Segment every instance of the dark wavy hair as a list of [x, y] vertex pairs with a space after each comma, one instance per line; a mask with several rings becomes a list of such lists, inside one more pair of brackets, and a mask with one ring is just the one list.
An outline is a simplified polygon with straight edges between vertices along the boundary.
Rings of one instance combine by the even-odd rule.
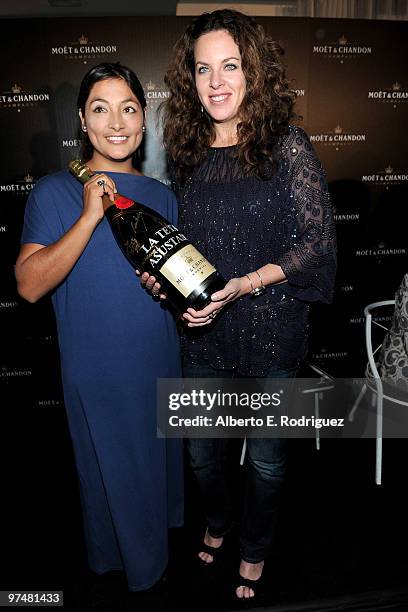
[[201, 35], [218, 30], [226, 30], [233, 38], [241, 53], [243, 71], [246, 81], [246, 93], [239, 109], [240, 122], [237, 127], [238, 137], [237, 154], [246, 173], [253, 173], [263, 180], [269, 178], [276, 168], [274, 150], [279, 136], [287, 133], [290, 120], [295, 117], [294, 111], [295, 93], [289, 89], [289, 85], [281, 59], [283, 49], [265, 33], [264, 29], [253, 18], [234, 10], [226, 9], [203, 14], [195, 19], [175, 45], [170, 65], [164, 79], [170, 93], [162, 108], [164, 127], [164, 143], [170, 162], [178, 179], [183, 180], [191, 173], [194, 167], [202, 162], [209, 146], [215, 141], [215, 130], [211, 117], [201, 110], [201, 105], [195, 85], [194, 45]]
[[[129, 68], [119, 63], [112, 63], [104, 62], [95, 66], [88, 71], [83, 78], [81, 83], [77, 100], [77, 108], [81, 111], [83, 118], [85, 115], [85, 106], [93, 86], [97, 82], [111, 78], [122, 78], [133, 92], [144, 110], [146, 106], [146, 100], [142, 85], [134, 72]], [[81, 149], [80, 151], [81, 159], [85, 162], [90, 160], [93, 154], [93, 146], [89, 138], [88, 134], [80, 129]], [[133, 157], [133, 166], [139, 165], [140, 150], [138, 148]]]

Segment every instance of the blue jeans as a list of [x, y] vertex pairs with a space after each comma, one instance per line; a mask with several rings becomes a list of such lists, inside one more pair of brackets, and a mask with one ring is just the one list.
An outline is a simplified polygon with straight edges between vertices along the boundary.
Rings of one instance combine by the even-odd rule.
[[[278, 508], [286, 469], [287, 439], [261, 439], [247, 438], [245, 494], [240, 532], [240, 541], [241, 559], [251, 563], [256, 563], [265, 559], [275, 535]], [[229, 532], [232, 526], [231, 506], [226, 475], [226, 458], [228, 439], [195, 439], [189, 438], [186, 442], [190, 464], [198, 484], [210, 535], [214, 537], [221, 537]], [[216, 370], [203, 361], [195, 364], [184, 363], [183, 372], [185, 378], [243, 378], [232, 371]], [[266, 374], [265, 378], [290, 378], [296, 376], [296, 370], [283, 370], [272, 366]]]

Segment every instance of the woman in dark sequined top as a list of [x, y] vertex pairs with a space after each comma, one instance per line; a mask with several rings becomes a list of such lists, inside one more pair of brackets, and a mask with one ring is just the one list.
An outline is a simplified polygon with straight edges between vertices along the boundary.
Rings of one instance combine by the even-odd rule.
[[[310, 301], [330, 301], [334, 276], [333, 231], [329, 198], [324, 173], [304, 130], [290, 126], [288, 135], [281, 137], [279, 168], [269, 181], [245, 175], [234, 155], [237, 146], [210, 148], [205, 159], [184, 186], [177, 190], [181, 207], [180, 225], [185, 234], [224, 276], [239, 281], [238, 295], [233, 294], [234, 300], [219, 300], [206, 309], [202, 313], [217, 312], [220, 305], [228, 305], [215, 324], [202, 327], [185, 334], [183, 339], [184, 355], [189, 361], [197, 362], [204, 358], [214, 369], [235, 371], [244, 376], [265, 376], [272, 364], [287, 369], [297, 368], [306, 355]], [[252, 271], [257, 269], [267, 290], [254, 299], [248, 296], [251, 286], [247, 276], [241, 276], [246, 269], [255, 288], [259, 287], [262, 280]], [[190, 325], [194, 324], [195, 315], [191, 314]], [[276, 274], [279, 281], [272, 282]], [[276, 263], [264, 265], [269, 260]], [[219, 292], [214, 299], [223, 295]]]
[[[221, 10], [198, 17], [175, 45], [174, 56], [165, 80], [170, 92], [164, 111], [165, 121], [164, 138], [181, 210], [180, 228], [228, 281], [226, 287], [212, 296], [212, 303], [199, 312], [189, 309], [183, 316], [187, 327], [183, 340], [185, 377], [293, 377], [306, 354], [310, 302], [331, 300], [335, 273], [335, 233], [324, 171], [304, 130], [288, 125], [293, 116], [294, 95], [289, 89], [280, 57], [282, 50], [253, 19], [233, 10]], [[240, 534], [241, 560], [236, 587], [236, 597], [248, 599], [255, 596], [265, 559], [274, 538], [277, 507], [285, 471], [286, 441], [281, 439], [258, 440], [248, 437], [245, 498]], [[208, 527], [198, 555], [204, 564], [214, 563], [232, 523], [224, 471], [225, 440], [189, 439], [187, 445], [192, 467], [200, 488]], [[157, 293], [159, 286], [145, 276], [148, 288]]]

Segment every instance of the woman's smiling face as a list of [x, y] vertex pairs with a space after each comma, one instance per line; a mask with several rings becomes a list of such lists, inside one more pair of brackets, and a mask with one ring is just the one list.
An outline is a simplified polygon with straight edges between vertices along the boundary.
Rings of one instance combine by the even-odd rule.
[[202, 35], [197, 41], [194, 48], [195, 80], [197, 92], [202, 105], [214, 122], [235, 125], [239, 122], [239, 110], [246, 91], [246, 81], [242, 68], [240, 51], [232, 36], [225, 30], [217, 30]]
[[97, 82], [93, 85], [85, 105], [85, 118], [80, 114], [81, 120], [86, 127], [89, 138], [94, 149], [92, 160], [94, 165], [98, 166], [98, 159], [102, 158], [112, 161], [122, 161], [131, 158], [141, 143], [143, 135], [144, 113], [140, 103], [124, 79], [120, 78], [109, 78]]

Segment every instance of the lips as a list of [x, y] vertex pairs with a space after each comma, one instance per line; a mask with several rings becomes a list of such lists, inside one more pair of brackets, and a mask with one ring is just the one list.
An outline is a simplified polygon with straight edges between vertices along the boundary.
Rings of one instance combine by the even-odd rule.
[[216, 104], [221, 104], [225, 102], [230, 96], [232, 94], [226, 93], [218, 93], [220, 94], [210, 95], [209, 98], [211, 103]]
[[123, 136], [113, 135], [111, 136], [107, 136], [106, 138], [110, 144], [121, 144], [125, 142], [128, 138], [127, 136]]

